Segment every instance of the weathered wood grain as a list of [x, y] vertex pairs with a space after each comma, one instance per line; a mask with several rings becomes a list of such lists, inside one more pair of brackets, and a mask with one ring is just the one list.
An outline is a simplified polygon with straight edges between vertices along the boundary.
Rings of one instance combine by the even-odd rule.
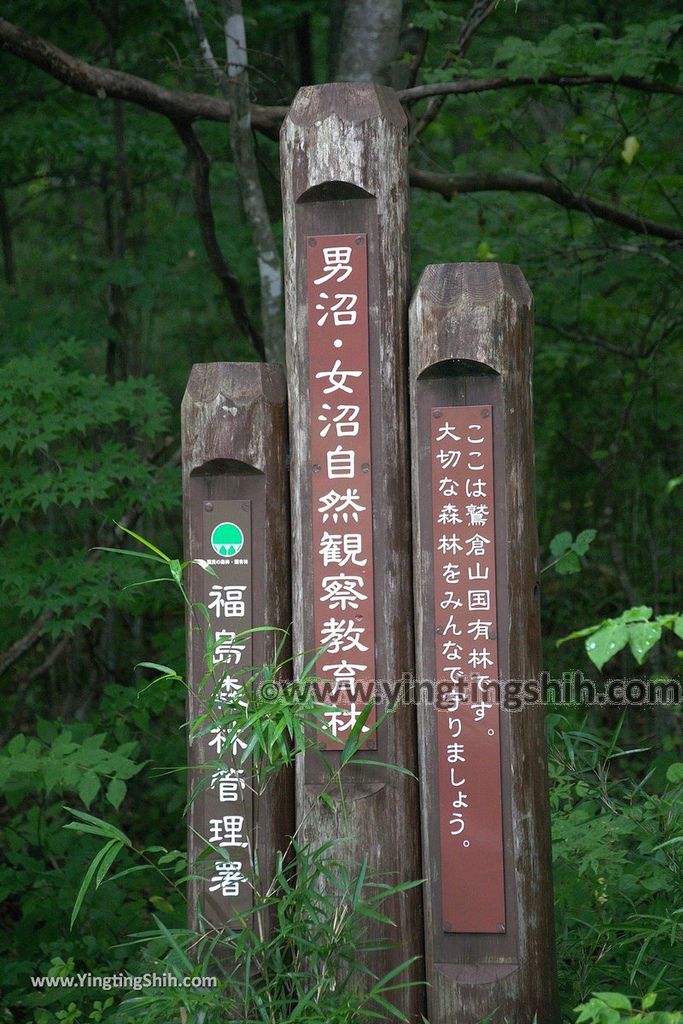
[[[308, 374], [308, 339], [304, 236], [364, 232], [368, 238], [371, 417], [373, 476], [373, 539], [375, 564], [376, 678], [393, 681], [412, 677], [413, 663], [406, 347], [408, 269], [407, 217], [406, 118], [393, 92], [379, 86], [343, 83], [305, 88], [299, 91], [281, 131], [281, 148], [284, 215], [287, 348], [291, 448], [293, 640], [296, 654], [314, 647], [312, 577], [312, 528]], [[367, 855], [372, 870], [388, 884], [421, 878], [417, 782], [384, 767], [349, 766], [345, 787], [347, 817], [329, 810], [318, 799], [326, 774], [313, 754], [297, 767], [297, 819], [307, 839], [322, 842], [345, 834], [354, 837], [347, 856], [358, 863]], [[374, 956], [370, 967], [380, 975], [409, 957], [422, 955], [421, 897], [418, 888], [393, 899], [387, 910], [397, 927], [375, 926], [396, 948]], [[363, 756], [416, 770], [415, 707], [403, 704], [379, 727], [377, 749]], [[419, 1021], [425, 992], [419, 987], [396, 993], [395, 1000], [412, 1021]], [[421, 962], [405, 976], [410, 981], [424, 977]], [[331, 752], [322, 755], [334, 766], [340, 754]]]
[[[500, 680], [538, 680], [540, 669], [539, 576], [534, 489], [534, 447], [531, 388], [533, 299], [519, 268], [495, 264], [457, 264], [426, 267], [410, 307], [410, 373], [413, 497], [414, 570], [416, 617], [416, 669], [418, 678], [435, 679], [430, 476], [430, 409], [436, 406], [493, 405]], [[543, 706], [535, 705], [511, 713], [501, 707], [501, 738], [507, 929], [504, 934], [450, 934], [443, 931], [439, 886], [440, 864], [435, 755], [435, 717], [433, 707], [420, 705], [418, 715], [423, 850], [425, 935], [430, 1024], [473, 1024], [493, 1013], [493, 1021], [527, 1024], [537, 1015], [538, 1024], [554, 1024], [559, 1020], [554, 963], [552, 879]]]
[[[289, 502], [287, 456], [287, 414], [285, 376], [280, 366], [251, 363], [212, 363], [193, 366], [182, 405], [183, 489], [185, 558], [208, 557], [202, 549], [202, 514], [205, 503], [230, 499], [250, 499], [252, 504], [253, 562], [252, 572], [253, 624], [288, 630], [291, 622], [289, 575]], [[294, 829], [293, 771], [284, 769], [259, 797], [253, 794], [251, 811], [260, 869], [260, 886], [263, 891], [272, 877], [276, 851], [285, 849]], [[186, 620], [187, 678], [189, 685], [187, 712], [189, 722], [197, 717], [203, 705], [196, 692], [201, 679], [204, 647], [191, 615]], [[254, 665], [270, 663], [282, 635], [269, 631], [252, 634]], [[195, 833], [204, 816], [202, 794], [190, 806], [188, 842], [191, 861], [198, 855], [200, 843]], [[201, 882], [192, 881], [189, 888], [190, 927], [197, 927]], [[192, 767], [198, 763], [202, 743], [191, 743], [189, 750], [189, 793], [198, 779]], [[201, 594], [201, 568], [192, 565], [189, 578], [189, 596], [195, 602]]]

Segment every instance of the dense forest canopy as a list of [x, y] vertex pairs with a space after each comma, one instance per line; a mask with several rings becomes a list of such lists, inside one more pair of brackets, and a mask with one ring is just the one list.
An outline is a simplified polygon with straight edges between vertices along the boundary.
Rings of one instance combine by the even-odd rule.
[[[178, 406], [193, 362], [283, 358], [278, 129], [299, 86], [333, 80], [376, 80], [395, 87], [410, 118], [412, 280], [431, 262], [496, 260], [520, 265], [536, 297], [535, 394], [538, 512], [544, 565], [566, 560], [543, 574], [543, 622], [547, 669], [600, 675], [581, 644], [555, 646], [569, 632], [639, 608], [640, 649], [624, 642], [602, 672], [622, 677], [678, 674], [681, 626], [660, 630], [655, 617], [680, 611], [682, 560], [676, 532], [682, 501], [683, 179], [683, 17], [672, 2], [572, 3], [421, 0], [244, 0], [148, 0], [36, 0], [28, 5], [6, 0], [0, 20], [0, 222], [3, 361], [0, 370], [2, 560], [0, 566], [1, 669], [4, 687], [0, 778], [8, 805], [0, 814], [7, 860], [0, 872], [4, 933], [15, 932], [0, 974], [6, 1020], [52, 1022], [59, 995], [20, 995], [33, 968], [65, 956], [64, 931], [91, 848], [63, 829], [66, 803], [117, 815], [124, 828], [182, 849], [184, 784], [179, 774], [158, 774], [142, 785], [142, 762], [173, 769], [184, 763], [183, 702], [171, 683], [146, 691], [135, 663], [149, 658], [179, 667], [183, 661], [182, 610], [172, 588], [123, 588], [143, 578], [136, 561], [110, 558], [95, 548], [125, 543], [115, 520], [177, 554], [182, 546]], [[596, 986], [638, 992], [659, 986], [670, 1010], [683, 1007], [683, 965], [672, 951], [682, 936], [667, 897], [681, 878], [679, 846], [647, 853], [632, 822], [640, 817], [676, 829], [664, 789], [681, 728], [673, 709], [629, 708], [618, 742], [649, 750], [624, 771], [624, 787], [653, 771], [651, 806], [620, 790], [613, 819], [591, 846], [579, 836], [593, 797], [572, 774], [585, 754], [590, 785], [619, 714], [609, 708], [550, 716], [564, 753], [554, 769], [560, 958], [566, 1014]], [[182, 910], [162, 889], [135, 880], [85, 907], [87, 926], [68, 940], [74, 958], [125, 963], [126, 950], [109, 948], [145, 921], [151, 907], [182, 923]], [[639, 935], [632, 914], [668, 921], [649, 942], [652, 960], [617, 942], [616, 933]], [[626, 897], [606, 867], [623, 856]]]

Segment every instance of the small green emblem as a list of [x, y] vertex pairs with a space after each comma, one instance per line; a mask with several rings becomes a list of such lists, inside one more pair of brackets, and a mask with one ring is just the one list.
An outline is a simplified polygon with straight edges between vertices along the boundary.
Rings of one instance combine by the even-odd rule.
[[242, 531], [235, 523], [229, 522], [224, 522], [217, 525], [212, 532], [211, 537], [211, 544], [215, 553], [221, 556], [230, 557], [237, 555], [241, 550], [244, 544], [244, 535]]

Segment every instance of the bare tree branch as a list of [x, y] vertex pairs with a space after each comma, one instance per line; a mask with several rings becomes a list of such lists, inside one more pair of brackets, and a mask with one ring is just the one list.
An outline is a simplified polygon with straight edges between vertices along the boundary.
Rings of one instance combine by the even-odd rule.
[[562, 338], [571, 342], [596, 347], [630, 361], [636, 360], [640, 358], [638, 351], [627, 350], [596, 336], [583, 334], [578, 327], [569, 328], [557, 323], [536, 317], [535, 322], [538, 327], [542, 327], [552, 331]]
[[[461, 59], [467, 51], [477, 30], [496, 7], [498, 0], [475, 0], [466, 16], [461, 27], [456, 48], [456, 56]], [[418, 122], [410, 130], [410, 143], [414, 142], [437, 116], [446, 98], [435, 92]], [[447, 68], [453, 62], [453, 57], [449, 56], [442, 63], [442, 68]], [[405, 90], [409, 92], [413, 90]]]
[[195, 0], [184, 0], [187, 17], [196, 34], [202, 60], [230, 105], [230, 144], [244, 210], [251, 229], [252, 243], [256, 252], [260, 286], [261, 321], [265, 358], [272, 362], [284, 363], [284, 338], [282, 314], [282, 278], [280, 260], [260, 180], [252, 129], [250, 105], [245, 32], [240, 0], [224, 0], [224, 26], [227, 61], [227, 74], [219, 65], [215, 58], [201, 19]]
[[187, 150], [192, 165], [192, 191], [202, 239], [210, 265], [219, 279], [237, 324], [251, 341], [259, 358], [265, 358], [263, 342], [250, 320], [237, 278], [228, 265], [217, 238], [209, 188], [210, 162], [191, 127], [192, 120], [199, 118], [229, 122], [233, 114], [231, 103], [200, 94], [173, 92], [148, 81], [111, 68], [103, 69], [78, 60], [44, 40], [0, 19], [0, 47], [29, 61], [76, 90], [102, 98], [128, 101], [165, 116], [169, 119]]
[[653, 94], [683, 95], [683, 86], [651, 81], [633, 76], [620, 76], [616, 78], [607, 74], [594, 74], [590, 75], [543, 75], [536, 78], [529, 76], [523, 76], [512, 78], [501, 77], [476, 80], [461, 80], [452, 82], [425, 84], [400, 91], [398, 95], [402, 103], [411, 104], [424, 98], [454, 95], [460, 95], [501, 90], [511, 88], [547, 85], [562, 87], [583, 87], [593, 85], [606, 85], [617, 86]]
[[186, 149], [191, 162], [192, 172], [192, 189], [201, 238], [210, 264], [214, 272], [219, 279], [237, 324], [251, 341], [259, 358], [265, 360], [266, 356], [263, 340], [252, 324], [243, 298], [239, 280], [229, 267], [218, 241], [210, 194], [210, 161], [190, 123], [186, 121], [174, 121], [173, 124]]
[[[205, 166], [195, 146], [196, 138], [190, 127], [192, 121], [199, 118], [228, 123], [231, 116], [231, 104], [222, 99], [201, 94], [170, 91], [141, 78], [119, 71], [98, 68], [72, 57], [46, 41], [32, 35], [0, 18], [0, 47], [30, 62], [76, 90], [95, 96], [120, 98], [163, 114], [169, 118], [185, 143], [192, 147], [193, 164], [197, 161], [195, 175], [198, 179], [195, 184], [203, 213], [207, 241], [210, 241], [210, 202], [207, 209], [202, 176], [208, 176], [208, 159]], [[564, 207], [581, 211], [616, 224], [638, 234], [678, 241], [683, 237], [683, 231], [669, 225], [649, 220], [584, 195], [575, 195], [561, 183], [533, 174], [440, 175], [413, 168], [410, 177], [414, 186], [438, 192], [448, 199], [459, 192], [490, 191], [523, 191], [541, 194]], [[402, 102], [412, 102], [430, 95], [460, 94], [537, 84], [562, 85], [616, 84], [649, 92], [682, 93], [683, 88], [623, 76], [615, 81], [609, 76], [543, 76], [537, 82], [529, 78], [497, 79], [421, 86], [398, 93]], [[275, 137], [288, 108], [260, 107], [251, 105], [252, 126]]]
[[648, 219], [582, 194], [576, 194], [559, 181], [531, 173], [511, 172], [472, 174], [443, 174], [424, 171], [416, 168], [410, 168], [410, 181], [413, 186], [438, 193], [448, 200], [457, 194], [485, 191], [527, 192], [543, 195], [563, 207], [587, 213], [636, 233], [676, 241], [683, 240], [683, 230], [666, 224]]
[[[97, 67], [72, 56], [46, 40], [31, 34], [0, 17], [0, 48], [29, 62], [77, 91], [101, 98], [116, 98], [134, 103], [148, 110], [162, 114], [172, 120], [192, 121], [198, 119], [229, 123], [231, 110], [230, 105], [223, 99], [204, 94], [169, 90], [148, 80], [119, 70]], [[272, 138], [277, 138], [280, 124], [286, 115], [287, 108], [252, 105], [251, 112], [253, 126]]]

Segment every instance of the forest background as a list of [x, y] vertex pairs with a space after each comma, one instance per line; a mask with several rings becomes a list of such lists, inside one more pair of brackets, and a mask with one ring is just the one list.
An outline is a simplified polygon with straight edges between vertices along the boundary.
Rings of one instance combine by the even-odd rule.
[[[119, 999], [31, 990], [30, 975], [124, 968], [133, 961], [125, 936], [153, 927], [182, 928], [185, 911], [181, 895], [145, 872], [103, 887], [84, 901], [77, 930], [68, 927], [74, 900], [99, 841], [66, 829], [68, 805], [107, 818], [138, 842], [184, 850], [184, 696], [172, 681], [149, 688], [140, 660], [183, 666], [183, 609], [173, 588], [124, 588], [142, 578], [137, 564], [93, 549], [128, 544], [115, 520], [179, 556], [182, 544], [179, 436], [179, 402], [193, 362], [279, 358], [283, 333], [281, 297], [271, 286], [280, 271], [281, 225], [277, 132], [298, 86], [323, 81], [373, 79], [397, 88], [410, 119], [412, 281], [429, 262], [494, 260], [521, 265], [536, 298], [535, 397], [538, 512], [544, 565], [542, 608], [546, 667], [555, 677], [577, 669], [594, 679], [678, 676], [681, 646], [681, 554], [676, 535], [682, 500], [683, 178], [683, 17], [674, 3], [500, 2], [249, 0], [243, 5], [249, 64], [228, 82], [222, 17], [242, 15], [239, 3], [183, 0], [34, 0], [28, 5], [6, 0], [0, 21], [0, 202], [2, 363], [0, 367], [0, 612], [2, 703], [0, 766], [1, 1012], [3, 1021], [114, 1020]], [[646, 1016], [683, 1009], [683, 940], [680, 708], [556, 708], [548, 709], [560, 981], [564, 1016], [595, 991], [614, 994], [590, 1012], [606, 1024], [632, 1017], [646, 996]], [[572, 630], [603, 623], [589, 652], [579, 641], [556, 646]]]

